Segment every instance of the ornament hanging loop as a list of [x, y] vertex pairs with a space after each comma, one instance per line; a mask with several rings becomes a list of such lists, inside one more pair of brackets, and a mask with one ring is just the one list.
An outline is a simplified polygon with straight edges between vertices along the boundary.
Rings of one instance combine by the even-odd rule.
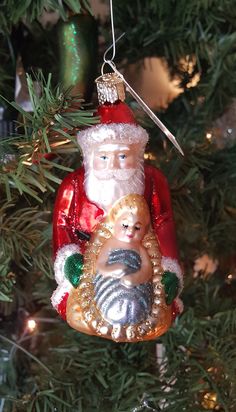
[[114, 52], [114, 47], [115, 47], [117, 42], [122, 39], [125, 34], [125, 32], [123, 32], [116, 40], [114, 37], [114, 43], [111, 44], [105, 51], [103, 55], [103, 59], [104, 63], [107, 63], [112, 61], [113, 62], [115, 55], [113, 58], [113, 54], [111, 59], [107, 59], [107, 55], [110, 50], [113, 49]]
[[[116, 69], [117, 71], [115, 63], [112, 61], [108, 60], [104, 60], [104, 61], [101, 67], [101, 75], [103, 76], [107, 73], [104, 73], [104, 67], [107, 65], [109, 65], [113, 70], [114, 73]], [[115, 70], [113, 68], [114, 66]]]

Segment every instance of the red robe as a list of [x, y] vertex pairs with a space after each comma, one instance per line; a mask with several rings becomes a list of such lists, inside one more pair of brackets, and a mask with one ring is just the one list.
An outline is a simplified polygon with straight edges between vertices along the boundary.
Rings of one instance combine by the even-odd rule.
[[[72, 243], [78, 244], [83, 252], [85, 241], [78, 239], [78, 231], [82, 231], [91, 234], [94, 230], [96, 226], [103, 217], [104, 211], [89, 200], [85, 194], [84, 183], [84, 168], [80, 168], [73, 172], [67, 175], [59, 187], [54, 210], [53, 223], [53, 236], [54, 256], [62, 246]], [[145, 191], [144, 195], [149, 206], [151, 214], [151, 221], [159, 243], [162, 256], [178, 259], [178, 255], [176, 243], [175, 228], [173, 217], [169, 188], [165, 177], [159, 170], [149, 165], [145, 167]]]

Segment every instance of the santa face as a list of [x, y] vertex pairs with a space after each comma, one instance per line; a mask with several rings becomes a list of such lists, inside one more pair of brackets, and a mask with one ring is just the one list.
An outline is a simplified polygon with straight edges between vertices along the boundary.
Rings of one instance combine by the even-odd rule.
[[122, 169], [122, 170], [127, 169], [135, 169], [137, 166], [137, 162], [138, 150], [137, 145], [128, 146], [124, 145], [104, 144], [94, 150], [93, 161], [93, 170], [99, 173], [100, 171]]
[[85, 190], [88, 198], [106, 211], [110, 209], [116, 200], [128, 194], [135, 193], [140, 194], [144, 193], [143, 151], [142, 144], [135, 144], [109, 143], [110, 142], [94, 147], [92, 153], [87, 153], [84, 158], [85, 174]]

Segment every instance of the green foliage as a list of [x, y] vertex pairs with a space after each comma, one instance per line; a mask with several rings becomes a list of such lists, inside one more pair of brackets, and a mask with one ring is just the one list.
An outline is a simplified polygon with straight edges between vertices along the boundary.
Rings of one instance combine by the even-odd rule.
[[44, 229], [49, 225], [49, 219], [50, 213], [45, 211], [39, 211], [38, 207], [19, 208], [19, 204], [8, 203], [4, 198], [3, 206], [0, 210], [0, 240], [0, 249], [3, 256], [7, 256], [9, 261], [13, 262], [21, 268], [26, 270], [30, 267], [31, 270], [36, 268], [46, 274], [50, 274], [51, 268], [49, 257], [50, 256], [43, 247], [50, 239], [50, 237], [46, 238]]
[[12, 299], [13, 289], [15, 282], [15, 274], [9, 271], [10, 257], [4, 257], [8, 255], [4, 255], [2, 250], [2, 252], [0, 258], [0, 282], [1, 286], [0, 295], [0, 301], [6, 302], [10, 302]]
[[[97, 122], [97, 118], [93, 117], [93, 111], [84, 109], [81, 105], [83, 101], [76, 96], [70, 96], [69, 91], [63, 92], [62, 87], [53, 88], [50, 74], [47, 81], [40, 72], [38, 80], [41, 90], [40, 96], [36, 93], [32, 79], [29, 75], [27, 79], [33, 110], [32, 114], [26, 112], [14, 102], [10, 104], [20, 112], [19, 133], [0, 141], [0, 191], [1, 195], [0, 214], [0, 248], [1, 288], [0, 301], [12, 301], [13, 288], [17, 278], [15, 272], [21, 274], [25, 273], [38, 276], [42, 274], [52, 277], [51, 252], [50, 244], [51, 240], [51, 209], [49, 197], [50, 193], [55, 191], [55, 187], [61, 180], [58, 174], [72, 169], [59, 163], [58, 156], [78, 152], [78, 148], [75, 135], [79, 127], [87, 126]], [[48, 159], [48, 155], [54, 155], [53, 160]], [[41, 209], [36, 203], [42, 203]]]
[[[185, 300], [191, 303], [173, 328], [157, 342], [166, 350], [159, 364], [156, 359], [155, 346], [150, 342], [135, 344], [118, 344], [99, 338], [87, 336], [73, 331], [62, 321], [57, 322], [55, 318], [46, 317], [39, 314], [34, 317], [38, 324], [38, 330], [32, 335], [27, 335], [27, 339], [18, 336], [16, 342], [25, 351], [18, 350], [14, 352], [8, 367], [15, 361], [21, 367], [21, 385], [22, 391], [17, 400], [9, 396], [6, 411], [11, 411], [14, 405], [17, 411], [51, 411], [53, 407], [62, 412], [88, 412], [92, 411], [115, 412], [147, 411], [152, 407], [154, 411], [178, 412], [183, 411], [204, 412], [201, 406], [202, 396], [205, 391], [217, 393], [219, 403], [222, 411], [234, 412], [236, 404], [235, 380], [236, 352], [234, 343], [236, 336], [236, 311], [231, 309], [233, 303], [229, 298], [222, 308], [220, 295], [223, 282], [219, 277], [207, 282], [199, 280], [195, 282], [194, 289], [197, 299], [193, 299], [191, 288], [185, 295]], [[35, 359], [29, 358], [33, 347], [31, 341], [37, 346], [40, 356]], [[8, 370], [5, 379], [14, 394], [17, 379], [11, 383], [8, 379]], [[8, 353], [14, 348], [14, 343], [4, 341], [4, 346]], [[27, 360], [30, 361], [31, 375], [25, 375]], [[209, 294], [214, 301], [215, 311], [209, 300]], [[44, 346], [38, 349], [43, 337]], [[218, 290], [215, 294], [212, 298], [212, 292]], [[50, 363], [45, 364], [49, 356]], [[53, 322], [53, 330], [49, 323]]]
[[[119, 45], [118, 51], [120, 59], [126, 58], [129, 63], [136, 62], [150, 56], [164, 57], [169, 64], [171, 73], [179, 76], [181, 85], [185, 88], [193, 76], [198, 72], [201, 74], [199, 84], [190, 92], [190, 96], [185, 100], [187, 107], [183, 107], [184, 115], [188, 116], [188, 109], [194, 104], [195, 117], [201, 117], [201, 113], [206, 107], [207, 113], [206, 120], [209, 124], [214, 117], [223, 111], [231, 96], [235, 96], [236, 90], [236, 83], [234, 74], [236, 67], [235, 42], [236, 34], [235, 4], [234, 0], [227, 0], [223, 3], [216, 0], [209, 1], [201, 0], [181, 0], [175, 3], [171, 0], [163, 1], [136, 0], [129, 4], [124, 0], [115, 2], [115, 21], [118, 28], [126, 33], [123, 43]], [[188, 63], [193, 63], [193, 69], [189, 74], [182, 60]]]
[[[49, 159], [48, 155], [65, 153], [78, 151], [75, 135], [80, 127], [91, 125], [96, 123], [98, 119], [93, 116], [93, 110], [85, 110], [82, 106], [83, 100], [75, 96], [69, 96], [70, 89], [64, 92], [60, 86], [53, 88], [50, 75], [45, 79], [41, 72], [38, 76], [38, 80], [41, 90], [40, 96], [38, 96], [34, 88], [34, 84], [30, 76], [26, 77], [33, 109], [33, 115], [27, 112], [14, 102], [10, 104], [18, 111], [22, 118], [19, 127], [20, 134], [0, 142], [0, 146], [3, 147], [1, 156], [3, 160], [0, 166], [0, 185], [5, 185], [5, 190], [8, 201], [12, 199], [13, 192], [18, 192], [22, 194], [30, 195], [38, 201], [42, 202], [40, 195], [48, 191], [55, 191], [51, 183], [57, 184], [61, 181], [53, 171], [58, 169], [66, 171], [71, 171], [71, 169], [57, 162]], [[6, 150], [9, 146], [13, 149], [14, 156], [9, 158], [9, 152], [4, 154], [4, 145]]]
[[208, 253], [218, 258], [220, 256], [229, 256], [234, 253], [236, 246], [236, 240], [235, 236], [236, 226], [235, 214], [236, 163], [236, 146], [231, 147], [219, 150], [212, 144], [201, 145], [200, 144], [193, 148], [185, 147], [185, 158], [175, 157], [173, 151], [168, 154], [168, 162], [166, 162], [166, 157], [159, 156], [159, 160], [162, 168], [169, 179], [172, 190], [173, 203], [177, 225], [182, 228], [179, 234], [180, 250], [182, 251], [184, 259], [188, 258], [193, 260], [198, 256], [204, 253]]
[[20, 20], [24, 19], [28, 22], [31, 22], [36, 19], [40, 18], [44, 11], [57, 11], [60, 16], [63, 20], [66, 20], [70, 12], [75, 13], [81, 13], [82, 10], [86, 10], [91, 12], [90, 6], [88, 0], [67, 0], [63, 1], [57, 0], [29, 0], [25, 1], [9, 0], [4, 0], [1, 5], [0, 12], [0, 23], [1, 31], [6, 32], [11, 30], [12, 26], [18, 24]]

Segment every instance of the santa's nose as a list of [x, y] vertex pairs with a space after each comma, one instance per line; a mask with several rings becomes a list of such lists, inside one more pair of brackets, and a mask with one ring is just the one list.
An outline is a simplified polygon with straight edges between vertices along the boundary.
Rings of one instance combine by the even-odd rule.
[[109, 169], [119, 169], [120, 167], [117, 157], [114, 155], [110, 157], [109, 164]]

